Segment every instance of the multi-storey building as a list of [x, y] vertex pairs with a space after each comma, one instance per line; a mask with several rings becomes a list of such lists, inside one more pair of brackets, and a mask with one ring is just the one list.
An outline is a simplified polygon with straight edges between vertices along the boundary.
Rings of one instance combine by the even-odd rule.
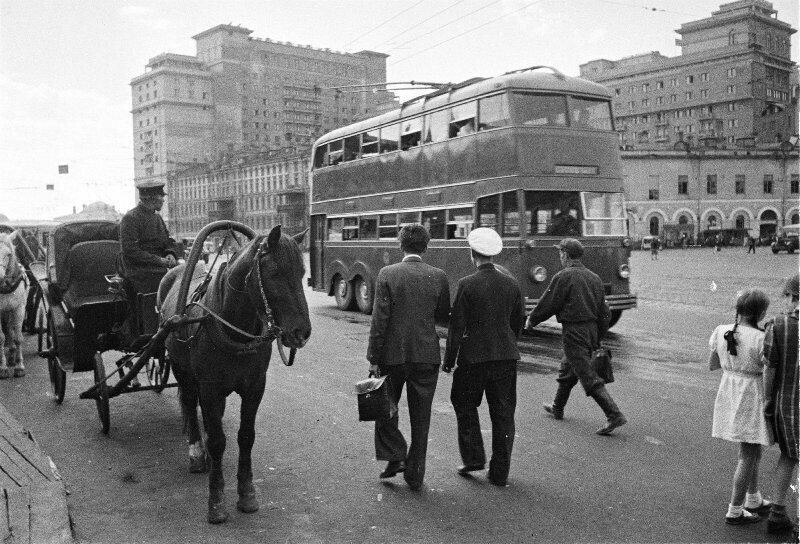
[[620, 134], [623, 149], [645, 149], [672, 148], [678, 141], [710, 147], [745, 147], [784, 141], [797, 132], [797, 67], [790, 57], [790, 37], [797, 30], [779, 19], [770, 2], [762, 0], [741, 0], [723, 5], [709, 17], [683, 24], [676, 32], [682, 36], [676, 43], [681, 46], [681, 54], [670, 58], [654, 51], [614, 61], [603, 59], [594, 60], [580, 66], [581, 76], [608, 86], [614, 94], [615, 125]]
[[783, 225], [800, 223], [798, 212], [798, 199], [800, 195], [800, 174], [797, 151], [784, 146], [783, 149], [744, 150], [693, 148], [687, 150], [633, 151], [625, 152], [623, 158], [624, 191], [626, 195], [630, 232], [635, 239], [648, 235], [686, 234], [690, 240], [696, 240], [698, 235], [704, 231], [727, 228], [746, 229], [751, 236], [769, 239]]
[[224, 219], [240, 221], [259, 231], [265, 231], [280, 223], [287, 233], [295, 234], [307, 228], [309, 152], [266, 152], [260, 156], [242, 157], [212, 165], [198, 164], [179, 172], [170, 173], [167, 182], [167, 191], [170, 196], [168, 227], [177, 239], [191, 240], [204, 225], [211, 221]]
[[168, 172], [183, 170], [195, 163], [207, 163], [288, 148], [309, 147], [318, 135], [359, 118], [372, 115], [395, 103], [392, 93], [367, 91], [343, 92], [335, 88], [386, 82], [386, 54], [369, 51], [346, 53], [251, 37], [252, 31], [239, 26], [219, 25], [193, 36], [198, 54], [190, 56], [167, 53], [151, 58], [144, 73], [131, 80], [135, 178], [137, 185], [150, 180], [166, 180]]

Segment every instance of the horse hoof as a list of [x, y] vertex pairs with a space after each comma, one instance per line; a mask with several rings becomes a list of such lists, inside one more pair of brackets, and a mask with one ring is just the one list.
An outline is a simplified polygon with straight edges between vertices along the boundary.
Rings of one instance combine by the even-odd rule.
[[21, 367], [18, 367], [14, 368], [14, 377], [21, 377], [25, 376], [26, 372], [25, 368]]
[[208, 514], [207, 519], [210, 524], [219, 524], [223, 523], [227, 520], [229, 516], [226, 508], [223, 502], [218, 503], [214, 504], [209, 503]]
[[259, 503], [256, 497], [255, 493], [247, 493], [249, 494], [240, 495], [236, 506], [239, 511], [245, 513], [253, 513], [259, 510]]
[[197, 457], [189, 457], [189, 469], [190, 473], [204, 473], [208, 471], [208, 467], [205, 455]]
[[0, 379], [4, 379], [11, 378], [13, 375], [13, 371], [12, 369], [7, 367], [2, 367], [4, 368], [0, 368]]

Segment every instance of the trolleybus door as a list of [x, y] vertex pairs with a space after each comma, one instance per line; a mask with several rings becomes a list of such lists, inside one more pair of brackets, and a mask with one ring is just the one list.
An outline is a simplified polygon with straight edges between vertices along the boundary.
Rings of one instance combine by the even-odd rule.
[[310, 260], [311, 274], [309, 280], [309, 284], [316, 289], [324, 289], [325, 283], [323, 276], [324, 270], [324, 251], [325, 229], [326, 215], [311, 215], [310, 246]]

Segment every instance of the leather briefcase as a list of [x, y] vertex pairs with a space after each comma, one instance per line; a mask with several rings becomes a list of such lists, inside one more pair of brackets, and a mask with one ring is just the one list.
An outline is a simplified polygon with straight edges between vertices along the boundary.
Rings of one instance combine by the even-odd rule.
[[613, 373], [613, 368], [611, 364], [611, 353], [609, 349], [605, 348], [600, 348], [593, 351], [592, 358], [592, 367], [600, 378], [606, 383], [611, 383], [615, 381]]
[[396, 403], [392, 400], [387, 381], [387, 376], [377, 378], [371, 377], [356, 383], [356, 389], [358, 400], [359, 421], [378, 421], [390, 419], [397, 413], [397, 408]]

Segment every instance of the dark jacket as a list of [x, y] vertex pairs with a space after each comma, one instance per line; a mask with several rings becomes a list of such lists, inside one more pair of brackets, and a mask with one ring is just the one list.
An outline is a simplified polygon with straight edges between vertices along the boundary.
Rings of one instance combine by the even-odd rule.
[[170, 238], [166, 225], [159, 214], [140, 204], [125, 214], [120, 222], [120, 239], [125, 270], [131, 273], [138, 269], [164, 268], [161, 259], [171, 253], [177, 260], [181, 255], [180, 247], [174, 239]]
[[449, 285], [444, 271], [422, 262], [419, 257], [412, 256], [403, 262], [384, 267], [379, 272], [376, 280], [375, 295], [367, 357], [371, 364], [396, 365], [407, 363], [441, 364], [439, 341], [435, 328], [435, 321], [447, 319], [449, 311]]
[[596, 322], [598, 326], [599, 339], [603, 337], [609, 326], [610, 312], [605, 300], [605, 293], [603, 283], [599, 276], [585, 267], [580, 261], [573, 260], [567, 262], [564, 268], [554, 275], [546, 291], [533, 311], [530, 316], [530, 325], [534, 326], [554, 315], [560, 323]]
[[475, 273], [459, 280], [457, 292], [451, 313], [450, 325], [444, 362], [445, 366], [477, 364], [488, 361], [511, 360], [518, 360], [520, 356], [517, 346], [517, 339], [525, 320], [524, 305], [521, 292], [516, 280], [498, 271], [493, 264], [487, 263], [480, 266]]

